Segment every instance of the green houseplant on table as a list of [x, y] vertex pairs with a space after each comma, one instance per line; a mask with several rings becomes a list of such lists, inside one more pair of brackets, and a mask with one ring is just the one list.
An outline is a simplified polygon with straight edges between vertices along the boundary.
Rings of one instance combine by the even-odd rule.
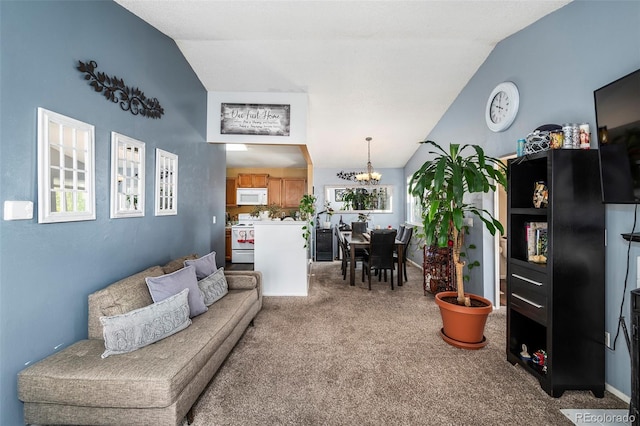
[[477, 216], [493, 236], [496, 232], [505, 233], [502, 224], [487, 211], [464, 201], [465, 194], [482, 193], [496, 190], [496, 185], [506, 186], [505, 166], [499, 159], [487, 156], [479, 145], [470, 145], [450, 144], [448, 152], [432, 140], [420, 142], [429, 146], [432, 158], [424, 163], [412, 176], [409, 183], [409, 192], [419, 199], [422, 210], [425, 246], [452, 247], [453, 275], [458, 292], [443, 292], [436, 294], [436, 302], [440, 308], [443, 324], [442, 337], [450, 344], [469, 349], [477, 349], [487, 345], [483, 333], [486, 318], [493, 308], [490, 301], [479, 296], [465, 293], [464, 288], [463, 270], [465, 263], [461, 258], [461, 250], [464, 244], [465, 216]]

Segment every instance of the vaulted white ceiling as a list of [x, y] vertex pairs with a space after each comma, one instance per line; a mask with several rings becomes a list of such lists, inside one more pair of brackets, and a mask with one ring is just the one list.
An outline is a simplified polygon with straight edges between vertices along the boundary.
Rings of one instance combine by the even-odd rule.
[[362, 168], [366, 162], [366, 136], [372, 136], [371, 160], [375, 168], [402, 168], [418, 147], [417, 142], [425, 138], [498, 42], [566, 4], [571, 0], [427, 1], [314, 1], [292, 0], [286, 1], [114, 0], [174, 40], [207, 90], [241, 92], [303, 92], [309, 95], [307, 146], [315, 167]]

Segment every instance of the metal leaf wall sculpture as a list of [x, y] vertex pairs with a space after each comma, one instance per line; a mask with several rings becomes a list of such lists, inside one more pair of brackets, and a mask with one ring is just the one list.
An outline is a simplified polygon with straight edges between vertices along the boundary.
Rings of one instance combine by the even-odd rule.
[[114, 103], [119, 103], [122, 110], [129, 111], [134, 115], [139, 115], [150, 118], [159, 119], [165, 113], [157, 98], [148, 99], [142, 91], [137, 88], [133, 88], [125, 85], [123, 79], [114, 76], [110, 77], [102, 72], [96, 72], [97, 64], [95, 61], [89, 61], [85, 63], [80, 60], [77, 69], [81, 72], [86, 74], [84, 77], [94, 89], [97, 92], [102, 93], [105, 98]]

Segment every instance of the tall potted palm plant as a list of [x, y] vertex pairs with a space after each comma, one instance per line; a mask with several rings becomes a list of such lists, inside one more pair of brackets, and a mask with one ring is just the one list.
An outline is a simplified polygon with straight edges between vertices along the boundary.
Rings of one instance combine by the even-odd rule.
[[[475, 216], [480, 219], [490, 233], [494, 236], [496, 231], [505, 232], [502, 225], [490, 212], [464, 200], [466, 194], [494, 192], [497, 184], [506, 187], [505, 166], [499, 159], [487, 156], [479, 145], [450, 144], [448, 152], [433, 141], [424, 141], [423, 144], [429, 145], [432, 158], [424, 163], [412, 176], [409, 183], [410, 193], [421, 201], [424, 238], [426, 246], [452, 247], [453, 277], [458, 292], [441, 292], [436, 295], [436, 302], [440, 308], [443, 321], [442, 335], [445, 340], [459, 347], [476, 348], [483, 347], [485, 343], [483, 332], [487, 315], [492, 309], [490, 301], [479, 296], [465, 293], [464, 288], [463, 269], [466, 263], [461, 258], [461, 251], [464, 244], [465, 217]], [[458, 323], [469, 320], [476, 324]]]

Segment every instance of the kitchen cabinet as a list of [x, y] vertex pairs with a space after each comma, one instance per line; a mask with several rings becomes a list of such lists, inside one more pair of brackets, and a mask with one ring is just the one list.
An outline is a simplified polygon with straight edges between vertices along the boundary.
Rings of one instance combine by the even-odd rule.
[[236, 192], [237, 187], [236, 178], [226, 178], [226, 207], [234, 207], [237, 205]]
[[282, 208], [298, 208], [302, 197], [306, 192], [306, 179], [300, 178], [283, 178], [282, 187]]
[[268, 174], [240, 174], [239, 172], [237, 180], [237, 187], [242, 188], [267, 188], [268, 184], [269, 176]]
[[[554, 397], [560, 397], [565, 390], [591, 390], [596, 397], [603, 397], [605, 384], [604, 305], [604, 250], [604, 206], [601, 202], [600, 176], [597, 150], [550, 150], [510, 160], [508, 188], [507, 303], [507, 360], [513, 364], [517, 363], [539, 380], [542, 389]], [[543, 181], [548, 189], [548, 205], [537, 209], [533, 205], [534, 186]], [[521, 355], [524, 344], [530, 355], [546, 353], [545, 362], [536, 362]], [[534, 252], [542, 248], [546, 258]], [[540, 245], [529, 243], [536, 240]]]
[[231, 236], [232, 232], [231, 228], [225, 228], [225, 261], [229, 262], [231, 261], [232, 253], [232, 243]]
[[267, 189], [268, 187], [268, 205], [274, 204], [282, 206], [282, 184], [283, 178], [275, 178], [271, 177], [273, 178], [269, 178], [268, 184]]

